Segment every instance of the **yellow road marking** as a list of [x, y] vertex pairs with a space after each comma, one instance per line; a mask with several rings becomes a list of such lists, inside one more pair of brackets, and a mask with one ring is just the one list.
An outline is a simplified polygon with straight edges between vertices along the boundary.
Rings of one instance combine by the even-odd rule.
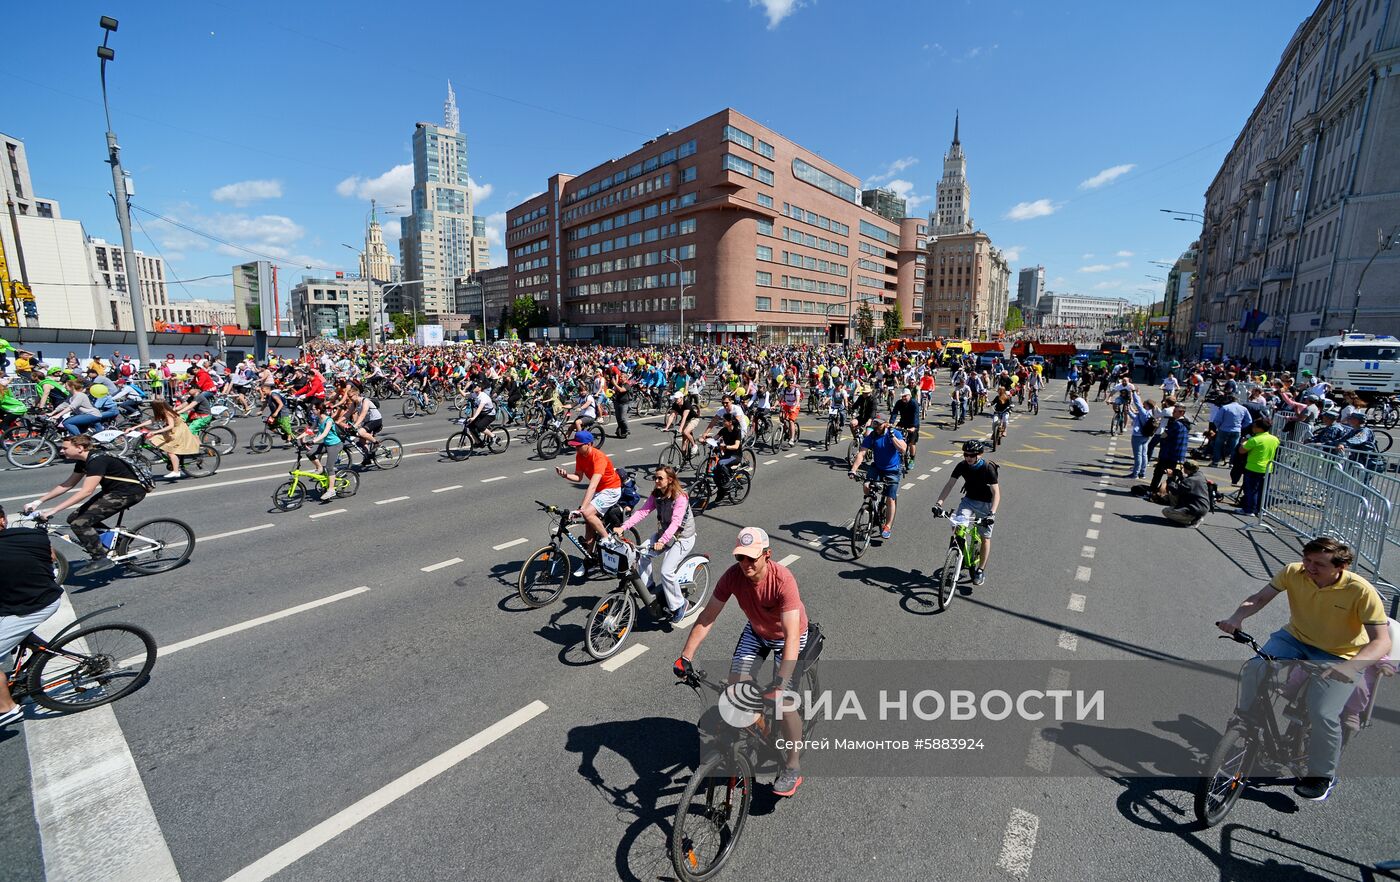
[[1018, 452], [1045, 453], [1055, 453], [1054, 449], [1042, 448], [1027, 445], [1018, 449]]
[[1000, 466], [1007, 466], [1019, 469], [1031, 471], [1042, 471], [1042, 469], [1034, 467], [1025, 466], [1003, 460], [997, 460], [997, 464]]
[[1060, 435], [1037, 432], [1034, 435], [1041, 438], [1051, 438], [1059, 440], [1066, 440], [1065, 436]]

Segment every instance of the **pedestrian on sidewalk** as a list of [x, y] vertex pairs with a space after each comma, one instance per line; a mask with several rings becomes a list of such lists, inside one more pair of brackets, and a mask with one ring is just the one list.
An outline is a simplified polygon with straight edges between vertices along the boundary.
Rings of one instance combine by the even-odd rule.
[[1241, 513], [1245, 515], [1257, 515], [1260, 511], [1266, 477], [1272, 470], [1280, 439], [1270, 433], [1270, 422], [1261, 418], [1250, 424], [1251, 436], [1238, 447], [1246, 458], [1243, 476], [1243, 497]]
[[1217, 467], [1223, 459], [1228, 461], [1239, 443], [1244, 429], [1251, 421], [1251, 415], [1248, 409], [1231, 397], [1220, 401], [1220, 406], [1211, 419], [1216, 428], [1215, 442], [1211, 449], [1211, 467]]

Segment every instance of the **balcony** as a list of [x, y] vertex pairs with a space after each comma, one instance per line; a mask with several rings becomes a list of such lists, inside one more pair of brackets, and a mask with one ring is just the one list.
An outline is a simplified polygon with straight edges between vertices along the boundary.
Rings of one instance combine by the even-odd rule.
[[1292, 269], [1285, 265], [1276, 265], [1266, 269], [1261, 280], [1266, 283], [1280, 281], [1288, 281], [1292, 276]]

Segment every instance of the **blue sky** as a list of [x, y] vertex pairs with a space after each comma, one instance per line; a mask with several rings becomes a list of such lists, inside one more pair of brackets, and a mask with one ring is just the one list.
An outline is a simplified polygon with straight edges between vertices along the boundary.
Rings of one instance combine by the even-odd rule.
[[[388, 204], [406, 201], [413, 122], [440, 121], [447, 79], [455, 85], [481, 214], [489, 216], [495, 257], [501, 259], [498, 231], [506, 209], [541, 188], [554, 171], [577, 172], [635, 149], [646, 139], [731, 105], [867, 180], [906, 191], [920, 214], [940, 174], [955, 111], [960, 109], [975, 220], [1018, 266], [1044, 264], [1051, 289], [1146, 300], [1162, 289], [1153, 260], [1173, 260], [1193, 237], [1193, 225], [1170, 220], [1159, 208], [1200, 211], [1205, 189], [1265, 87], [1291, 34], [1316, 5], [1310, 0], [1154, 4], [1117, 2], [800, 0], [665, 0], [658, 2], [379, 3], [67, 0], [19, 4], [6, 12], [7, 50], [0, 58], [0, 130], [26, 140], [35, 188], [96, 235], [116, 242], [98, 78], [99, 15], [120, 19], [109, 83], [114, 124], [136, 184], [135, 204], [219, 238], [279, 258], [287, 277], [297, 278], [307, 265], [355, 270], [355, 256], [340, 243], [361, 244], [369, 196]], [[179, 279], [218, 274], [251, 256], [138, 213], [137, 249], [162, 252]], [[171, 296], [229, 298], [229, 280], [215, 278], [171, 288]]]

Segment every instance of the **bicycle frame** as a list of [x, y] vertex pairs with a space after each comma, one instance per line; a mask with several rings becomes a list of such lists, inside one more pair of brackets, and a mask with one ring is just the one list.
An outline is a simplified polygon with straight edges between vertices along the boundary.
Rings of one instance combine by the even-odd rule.
[[[39, 638], [32, 632], [26, 636], [16, 649], [13, 668], [6, 674], [6, 682], [14, 699], [23, 699], [31, 694], [25, 684], [28, 678], [24, 676], [29, 667], [43, 655], [55, 655], [76, 660], [82, 657], [66, 651], [53, 649], [51, 646], [61, 643], [64, 637], [77, 629], [84, 622], [90, 619], [121, 608], [125, 604], [114, 604], [80, 616], [49, 638]], [[64, 680], [54, 681], [53, 685], [64, 685]]]
[[[112, 561], [119, 564], [145, 555], [152, 550], [158, 550], [160, 546], [145, 537], [127, 530], [120, 526], [128, 509], [118, 512], [116, 525], [107, 528], [114, 536], [105, 556]], [[49, 521], [33, 521], [33, 528], [42, 529], [51, 536], [55, 536], [76, 547], [81, 548], [77, 540], [61, 528]], [[126, 539], [127, 551], [122, 553], [116, 551], [120, 539]], [[15, 521], [26, 520], [17, 517]]]

